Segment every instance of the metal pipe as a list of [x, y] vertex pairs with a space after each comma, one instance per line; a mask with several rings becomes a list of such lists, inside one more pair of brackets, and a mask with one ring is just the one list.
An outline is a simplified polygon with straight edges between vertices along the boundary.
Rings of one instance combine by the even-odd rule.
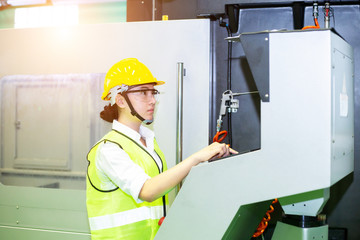
[[[178, 84], [177, 91], [177, 115], [176, 130], [177, 128], [176, 137], [176, 164], [180, 163], [182, 160], [182, 156], [183, 146], [182, 141], [183, 143], [183, 123], [182, 125], [183, 119], [183, 83], [184, 69], [184, 65], [182, 62], [178, 62], [177, 65], [177, 80]], [[180, 190], [182, 183], [181, 183], [177, 186], [176, 193]]]
[[155, 17], [156, 5], [155, 7], [156, 3], [156, 0], [153, 0], [152, 3], [152, 21], [155, 21]]
[[232, 96], [234, 96], [247, 95], [252, 94], [259, 93], [259, 91], [252, 91], [250, 92], [235, 93], [232, 93]]
[[[231, 74], [231, 70], [232, 52], [232, 42], [230, 41], [228, 41], [228, 53], [227, 72], [227, 89], [231, 90], [232, 89]], [[228, 137], [228, 142], [231, 147], [232, 145], [232, 119], [231, 112], [228, 112]], [[228, 37], [231, 37], [232, 35], [231, 31], [230, 31], [229, 27], [227, 27], [228, 33]]]
[[324, 22], [325, 28], [330, 28], [330, 4], [329, 2], [325, 2], [325, 11]]

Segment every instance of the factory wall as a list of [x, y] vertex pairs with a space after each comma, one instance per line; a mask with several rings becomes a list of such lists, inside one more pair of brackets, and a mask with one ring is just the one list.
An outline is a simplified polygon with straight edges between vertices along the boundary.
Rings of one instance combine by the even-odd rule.
[[[99, 119], [99, 113], [107, 103], [100, 100], [104, 75], [112, 65], [123, 58], [134, 57], [145, 63], [156, 77], [167, 84], [157, 87], [161, 93], [154, 123], [150, 126], [156, 132], [157, 140], [167, 159], [168, 168], [176, 164], [177, 86], [177, 63], [182, 62], [185, 68], [183, 103], [187, 106], [193, 106], [193, 102], [197, 102], [197, 109], [189, 108], [183, 110], [183, 126], [184, 130], [183, 159], [207, 145], [209, 114], [208, 102], [209, 74], [209, 20], [194, 20], [99, 24], [92, 24], [69, 27], [59, 27], [28, 29], [0, 29], [1, 40], [0, 73], [1, 124], [0, 133], [1, 138], [0, 191], [5, 197], [0, 197], [0, 226], [0, 239], [21, 239], [18, 234], [26, 235], [26, 231], [53, 233], [59, 237], [36, 237], [36, 233], [28, 239], [78, 239], [75, 232], [80, 232], [85, 239], [89, 239], [85, 202], [85, 179], [87, 167], [86, 155], [91, 146], [105, 134], [112, 125]], [[174, 200], [174, 190], [170, 194], [170, 201]], [[73, 238], [60, 238], [69, 233]], [[46, 221], [50, 216], [54, 216], [54, 221]], [[15, 121], [20, 115], [27, 118]], [[192, 33], [184, 35], [190, 28]], [[35, 212], [42, 212], [39, 216]]]

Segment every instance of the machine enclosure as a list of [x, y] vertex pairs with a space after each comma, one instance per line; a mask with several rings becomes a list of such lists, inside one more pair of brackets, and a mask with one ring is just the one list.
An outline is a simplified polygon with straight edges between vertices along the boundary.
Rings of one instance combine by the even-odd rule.
[[[254, 48], [259, 59], [268, 54], [268, 76], [269, 86], [268, 93], [269, 101], [261, 101], [261, 146], [259, 150], [198, 165], [192, 169], [173, 204], [167, 217], [159, 231], [155, 239], [225, 239], [231, 229], [235, 219], [245, 217], [237, 212], [243, 206], [275, 198], [288, 197], [311, 192], [326, 192], [328, 188], [352, 172], [354, 168], [354, 116], [353, 83], [354, 78], [353, 49], [344, 39], [331, 30], [318, 30], [314, 31], [287, 31], [271, 32], [263, 39], [265, 47]], [[253, 233], [258, 223], [254, 222], [254, 229], [249, 229], [249, 236]], [[249, 62], [252, 71], [256, 69]], [[262, 33], [250, 33], [255, 35]]]

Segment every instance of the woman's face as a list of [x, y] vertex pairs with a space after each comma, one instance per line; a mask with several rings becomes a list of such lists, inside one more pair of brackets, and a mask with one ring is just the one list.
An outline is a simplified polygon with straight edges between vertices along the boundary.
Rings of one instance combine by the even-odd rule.
[[156, 100], [156, 98], [158, 94], [157, 90], [154, 88], [154, 84], [150, 83], [150, 84], [139, 85], [134, 87], [127, 91], [127, 93], [128, 97], [136, 112], [145, 119], [148, 120], [153, 120], [153, 116], [155, 108]]

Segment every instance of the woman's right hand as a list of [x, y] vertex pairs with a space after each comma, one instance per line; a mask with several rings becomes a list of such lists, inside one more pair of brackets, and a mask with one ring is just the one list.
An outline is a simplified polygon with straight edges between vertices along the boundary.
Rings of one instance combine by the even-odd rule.
[[231, 154], [237, 154], [239, 153], [235, 150], [231, 148], [227, 144], [214, 142], [206, 147], [197, 152], [190, 156], [194, 159], [196, 165], [201, 162], [202, 162], [228, 156]]
[[197, 152], [193, 154], [189, 157], [175, 166], [160, 174], [147, 180], [144, 184], [139, 194], [139, 198], [146, 201], [150, 202], [162, 196], [169, 191], [183, 180], [188, 174], [192, 167], [202, 162], [217, 158], [228, 156], [232, 153], [233, 154], [237, 154], [238, 152], [232, 149], [227, 145], [223, 143], [218, 143], [216, 142], [211, 144]]

